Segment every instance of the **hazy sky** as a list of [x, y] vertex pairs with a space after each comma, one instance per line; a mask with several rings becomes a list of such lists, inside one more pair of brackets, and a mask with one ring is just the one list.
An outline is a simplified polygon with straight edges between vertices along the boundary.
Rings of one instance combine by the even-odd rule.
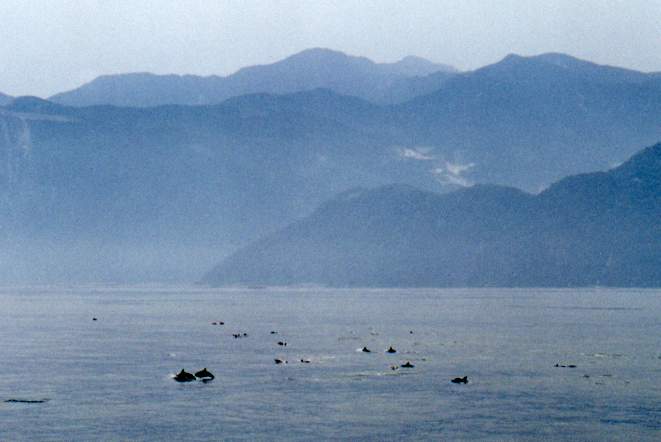
[[101, 74], [142, 71], [161, 73], [228, 74], [243, 66], [272, 62], [309, 47], [326, 47], [357, 55], [364, 55], [377, 61], [393, 61], [410, 54], [468, 69], [494, 62], [509, 53], [528, 55], [552, 51], [564, 52], [593, 61], [645, 70], [661, 70], [661, 0], [525, 0], [336, 1], [104, 0], [0, 0], [0, 91], [14, 95], [29, 94], [45, 96], [75, 87]]

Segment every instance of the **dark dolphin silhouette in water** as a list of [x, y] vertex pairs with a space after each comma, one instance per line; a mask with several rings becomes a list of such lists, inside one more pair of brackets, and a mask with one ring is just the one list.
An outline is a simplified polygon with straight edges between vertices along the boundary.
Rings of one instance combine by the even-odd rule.
[[452, 383], [461, 384], [459, 383], [467, 384], [468, 382], [468, 377], [466, 376], [462, 377], [458, 377], [451, 380]]
[[8, 403], [16, 403], [31, 404], [35, 404], [44, 403], [49, 401], [49, 399], [8, 399], [3, 402]]
[[366, 353], [370, 353], [372, 351], [370, 350], [365, 346], [364, 346], [361, 351]]
[[386, 353], [396, 353], [396, 351], [391, 345], [386, 351]]
[[192, 374], [184, 371], [184, 369], [182, 369], [176, 376], [175, 374], [174, 380], [178, 382], [188, 382], [195, 381], [196, 377]]
[[195, 377], [204, 381], [209, 381], [214, 379], [215, 377], [212, 373], [208, 371], [206, 367], [201, 370], [195, 373]]
[[414, 365], [409, 362], [411, 361], [407, 361], [406, 363], [401, 365], [402, 368], [412, 368], [416, 367]]

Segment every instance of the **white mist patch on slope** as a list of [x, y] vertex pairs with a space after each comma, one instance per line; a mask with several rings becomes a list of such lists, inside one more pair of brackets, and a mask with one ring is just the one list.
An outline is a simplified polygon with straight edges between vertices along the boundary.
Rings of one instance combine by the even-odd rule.
[[451, 184], [466, 187], [473, 185], [473, 182], [464, 176], [465, 173], [472, 169], [475, 165], [475, 163], [468, 163], [464, 164], [447, 161], [443, 161], [443, 165], [434, 169], [433, 172], [439, 182], [443, 184]]
[[451, 161], [446, 160], [441, 156], [434, 153], [434, 148], [426, 146], [417, 146], [415, 147], [406, 147], [398, 149], [399, 156], [403, 159], [408, 160], [431, 162], [435, 165], [430, 171], [441, 184], [446, 185], [452, 185], [466, 187], [475, 184], [465, 176], [469, 171], [475, 167], [475, 163], [471, 162]]

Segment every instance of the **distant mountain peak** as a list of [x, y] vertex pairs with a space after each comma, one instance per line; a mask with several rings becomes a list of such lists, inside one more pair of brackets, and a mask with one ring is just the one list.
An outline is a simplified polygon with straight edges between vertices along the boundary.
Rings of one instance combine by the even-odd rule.
[[609, 78], [610, 80], [621, 81], [643, 80], [648, 78], [646, 73], [630, 69], [587, 61], [568, 54], [556, 52], [550, 52], [537, 55], [529, 56], [523, 56], [516, 54], [509, 54], [496, 64], [488, 66], [481, 69], [487, 69], [493, 66], [503, 65], [510, 66], [551, 66], [582, 75], [595, 75], [599, 79]]
[[[395, 63], [377, 63], [365, 57], [349, 55], [340, 51], [318, 47], [304, 50], [273, 63], [245, 67], [228, 76], [160, 75], [144, 72], [101, 76], [79, 88], [49, 97], [56, 103], [74, 106], [84, 106], [105, 104], [129, 107], [149, 107], [167, 104], [194, 105], [218, 104], [232, 97], [249, 94], [263, 93], [272, 94], [287, 94], [321, 88], [326, 88], [343, 95], [348, 95], [379, 103], [401, 102], [415, 95], [419, 89], [409, 89], [396, 82], [428, 75], [434, 72], [445, 72], [448, 77], [455, 71], [453, 67], [433, 63], [419, 57], [407, 57]], [[443, 79], [437, 79], [430, 84], [439, 84]]]
[[412, 55], [408, 55], [400, 59], [398, 63], [409, 64], [421, 63], [424, 64], [434, 64], [434, 63], [424, 58], [417, 56]]
[[263, 68], [275, 65], [285, 65], [293, 63], [314, 64], [344, 64], [353, 61], [357, 61], [365, 63], [372, 63], [371, 60], [364, 57], [352, 56], [340, 51], [319, 47], [304, 50], [277, 61], [273, 64], [250, 66], [240, 69], [238, 72], [249, 70], [253, 70], [256, 68]]
[[320, 57], [333, 57], [346, 59], [347, 58], [353, 57], [341, 51], [328, 48], [320, 47], [315, 47], [313, 48], [308, 48], [287, 57], [284, 60], [292, 58]]
[[500, 61], [495, 64], [505, 64], [522, 63], [526, 64], [537, 63], [543, 63], [545, 64], [568, 68], [577, 68], [589, 66], [597, 67], [602, 66], [595, 63], [578, 58], [564, 53], [554, 52], [549, 52], [536, 55], [526, 56], [514, 53], [511, 53], [507, 55]]
[[523, 56], [515, 53], [509, 53], [499, 62], [497, 63], [509, 62], [522, 60], [527, 58]]
[[422, 76], [429, 75], [436, 72], [453, 73], [458, 73], [459, 71], [452, 66], [445, 64], [439, 64], [418, 56], [408, 55], [396, 62], [383, 65], [388, 65], [399, 74], [410, 76]]
[[651, 80], [651, 74], [623, 68], [597, 64], [577, 58], [567, 54], [550, 52], [531, 56], [524, 56], [516, 54], [509, 54], [494, 64], [488, 65], [466, 74], [480, 81], [488, 78], [500, 81], [513, 81], [519, 83], [527, 83], [537, 88], [540, 84], [575, 82], [579, 81], [584, 83], [603, 84], [621, 84], [625, 83], [638, 84]]
[[549, 63], [555, 64], [559, 66], [567, 67], [579, 65], [595, 65], [595, 63], [589, 62], [567, 54], [555, 52], [549, 52], [530, 57], [531, 59], [543, 61]]

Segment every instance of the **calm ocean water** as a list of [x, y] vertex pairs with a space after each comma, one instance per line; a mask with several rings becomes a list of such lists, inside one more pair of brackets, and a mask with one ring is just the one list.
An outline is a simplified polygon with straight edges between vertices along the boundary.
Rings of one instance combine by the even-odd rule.
[[[271, 289], [221, 290], [181, 288], [80, 287], [76, 288], [0, 288], [0, 440], [209, 440], [340, 439], [363, 440], [661, 440], [661, 290], [583, 289], [517, 289], [389, 290]], [[193, 373], [205, 366], [217, 376], [212, 383], [177, 384], [170, 377], [183, 368]], [[469, 384], [452, 384], [450, 378], [467, 375]], [[390, 369], [409, 360], [415, 368]], [[383, 352], [390, 344], [398, 350], [392, 355]], [[374, 352], [368, 354], [357, 351], [365, 345]], [[286, 359], [288, 364], [275, 365], [274, 358]], [[249, 336], [236, 339], [231, 334], [245, 332]], [[11, 399], [42, 403], [4, 402]]]

